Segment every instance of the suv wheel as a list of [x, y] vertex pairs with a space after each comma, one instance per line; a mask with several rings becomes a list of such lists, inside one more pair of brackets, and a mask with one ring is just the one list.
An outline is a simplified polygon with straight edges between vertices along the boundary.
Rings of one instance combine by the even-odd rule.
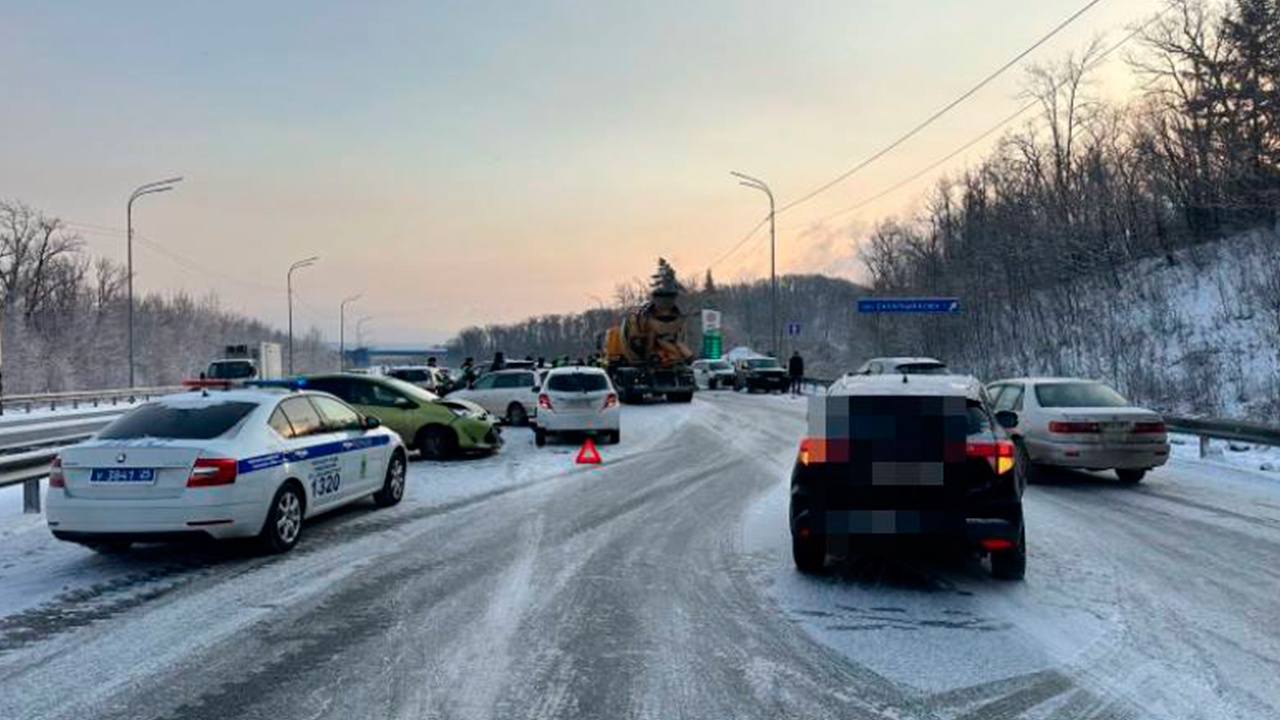
[[1144, 469], [1116, 469], [1116, 475], [1122, 483], [1132, 485], [1141, 482], [1147, 471]]
[[1026, 555], [1025, 526], [1021, 526], [1019, 532], [1017, 543], [1012, 549], [991, 553], [992, 576], [997, 579], [1006, 580], [1024, 580], [1026, 565]]
[[433, 425], [423, 428], [418, 434], [416, 446], [423, 457], [434, 460], [441, 460], [450, 457], [456, 453], [458, 448], [457, 437], [451, 429], [446, 427]]
[[289, 481], [280, 487], [273, 499], [264, 524], [259, 536], [259, 545], [265, 551], [271, 553], [282, 553], [290, 550], [297, 544], [301, 531], [304, 502], [301, 489], [294, 481]]
[[792, 551], [794, 564], [799, 572], [806, 574], [820, 574], [825, 570], [826, 552], [825, 541], [821, 536], [813, 535], [803, 538], [793, 533], [792, 540]]
[[406, 458], [398, 449], [393, 454], [389, 463], [383, 487], [372, 496], [377, 507], [388, 507], [399, 503], [404, 495], [406, 483]]
[[528, 422], [528, 414], [523, 405], [517, 402], [512, 402], [507, 410], [507, 422], [513, 426], [525, 426]]

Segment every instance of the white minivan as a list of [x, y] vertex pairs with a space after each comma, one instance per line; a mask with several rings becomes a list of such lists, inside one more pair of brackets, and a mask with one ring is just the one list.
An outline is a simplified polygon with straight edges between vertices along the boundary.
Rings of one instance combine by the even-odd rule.
[[603, 435], [607, 443], [617, 443], [620, 439], [620, 409], [617, 394], [604, 370], [592, 367], [562, 367], [547, 371], [538, 398], [538, 409], [534, 418], [535, 428], [535, 441], [538, 446], [545, 445], [548, 434], [564, 432], [585, 432]]

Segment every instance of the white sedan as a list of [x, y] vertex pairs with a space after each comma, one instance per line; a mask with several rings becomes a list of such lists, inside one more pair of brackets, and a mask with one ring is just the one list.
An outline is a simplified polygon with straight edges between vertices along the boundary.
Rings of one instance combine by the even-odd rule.
[[1012, 378], [991, 383], [987, 388], [994, 410], [1005, 415], [1005, 423], [1018, 449], [1020, 460], [1034, 479], [1037, 466], [1051, 466], [1094, 470], [1113, 469], [1121, 481], [1130, 484], [1141, 482], [1147, 471], [1167, 463], [1170, 448], [1163, 418], [1154, 411], [1134, 406], [1112, 388], [1100, 382], [1073, 378]]
[[256, 537], [267, 551], [284, 552], [296, 545], [305, 519], [369, 496], [381, 507], [397, 504], [404, 495], [407, 454], [400, 437], [372, 417], [364, 417], [340, 400], [324, 393], [262, 388], [175, 394], [147, 403], [118, 418], [90, 440], [64, 449], [53, 462], [49, 477], [47, 523], [54, 536], [102, 551], [126, 550], [130, 544], [204, 536], [216, 538]]
[[620, 409], [617, 394], [604, 370], [591, 367], [563, 367], [552, 369], [546, 373], [538, 399], [538, 410], [535, 418], [535, 441], [538, 446], [545, 445], [548, 435], [563, 432], [587, 432], [603, 434], [608, 443], [617, 443], [620, 439]]

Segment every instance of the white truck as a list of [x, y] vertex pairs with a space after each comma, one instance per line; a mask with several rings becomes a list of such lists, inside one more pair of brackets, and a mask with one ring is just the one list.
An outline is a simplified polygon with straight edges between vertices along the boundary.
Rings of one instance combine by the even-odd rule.
[[279, 343], [269, 342], [262, 342], [252, 345], [243, 344], [224, 346], [224, 357], [212, 361], [205, 372], [203, 379], [213, 381], [226, 381], [237, 383], [253, 380], [275, 380], [283, 378], [281, 347]]

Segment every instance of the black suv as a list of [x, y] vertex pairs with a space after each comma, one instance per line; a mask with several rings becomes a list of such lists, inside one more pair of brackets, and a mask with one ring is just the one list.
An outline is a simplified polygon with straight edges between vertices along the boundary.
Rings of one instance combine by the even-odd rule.
[[899, 545], [908, 540], [948, 547], [959, 541], [978, 554], [989, 555], [995, 578], [1021, 580], [1025, 574], [1026, 552], [1022, 499], [1026, 484], [1025, 473], [1001, 424], [1012, 421], [1002, 413], [993, 415], [984, 389], [976, 379], [963, 376], [879, 376], [847, 376], [832, 386], [828, 395], [810, 398], [807, 436], [802, 440], [792, 475], [790, 517], [794, 563], [802, 573], [821, 573], [828, 554], [844, 555], [879, 546], [887, 540]]

